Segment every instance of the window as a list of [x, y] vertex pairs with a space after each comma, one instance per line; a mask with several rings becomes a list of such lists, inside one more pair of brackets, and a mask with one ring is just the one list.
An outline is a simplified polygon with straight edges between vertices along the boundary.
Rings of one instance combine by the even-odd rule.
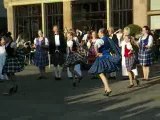
[[73, 11], [72, 15], [73, 27], [76, 28], [81, 29], [81, 30], [85, 28], [96, 30], [97, 30], [102, 27], [106, 27], [106, 0], [86, 0], [88, 1], [82, 0], [78, 0], [76, 1], [72, 1], [72, 13]]
[[132, 7], [133, 3], [132, 2], [134, 1], [130, 0], [111, 0], [111, 25], [115, 28], [117, 29], [122, 28], [128, 25], [128, 24], [132, 24], [133, 20], [133, 12]]
[[150, 0], [150, 10], [160, 10], [160, 0]]
[[46, 16], [46, 25], [47, 29], [46, 27], [47, 32], [47, 36], [48, 36], [52, 29], [53, 25], [58, 25], [59, 29], [62, 30], [63, 30], [63, 3], [61, 2], [55, 2], [57, 3], [46, 4], [46, 13], [47, 11]]
[[27, 6], [29, 5], [23, 6], [17, 6], [14, 8], [15, 18], [15, 33], [14, 33], [17, 38], [18, 34], [23, 33], [25, 35], [26, 39], [33, 41], [34, 39], [37, 35], [38, 30], [41, 29], [42, 24], [41, 11], [41, 5], [37, 4], [39, 5], [31, 5]]
[[151, 29], [160, 29], [160, 21], [159, 23], [160, 19], [160, 15], [156, 15], [158, 16], [150, 16], [150, 21]]

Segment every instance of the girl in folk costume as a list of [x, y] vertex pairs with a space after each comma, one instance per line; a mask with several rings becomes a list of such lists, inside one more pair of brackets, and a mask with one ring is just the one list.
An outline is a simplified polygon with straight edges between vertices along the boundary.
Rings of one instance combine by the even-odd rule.
[[80, 74], [74, 69], [75, 67], [75, 65], [80, 64], [78, 63], [83, 62], [84, 59], [83, 58], [77, 51], [77, 46], [75, 40], [73, 38], [73, 34], [72, 32], [68, 32], [67, 37], [67, 57], [66, 61], [64, 65], [64, 67], [69, 67], [69, 69], [73, 76], [73, 87], [76, 87], [77, 83], [76, 84], [75, 76], [79, 77], [78, 78], [78, 81], [79, 83], [82, 78]]
[[6, 45], [6, 40], [7, 38], [6, 37], [2, 37], [0, 41], [0, 80], [8, 79], [7, 76], [8, 75], [3, 75], [2, 73], [3, 67], [5, 63], [7, 53], [6, 55], [5, 43]]
[[[122, 64], [121, 62], [122, 68], [122, 76], [128, 76], [128, 73], [126, 68], [126, 64], [125, 61], [126, 63], [124, 55], [125, 51], [125, 49], [126, 41], [124, 40], [125, 36], [130, 34], [130, 28], [129, 27], [125, 27], [124, 30], [123, 37], [123, 41], [121, 43], [121, 48], [122, 60]], [[132, 70], [135, 76], [139, 75], [138, 74], [137, 68], [136, 68]]]
[[[73, 31], [75, 30], [70, 30], [70, 32], [73, 32], [73, 36], [74, 34], [73, 39], [75, 42], [73, 43], [75, 43], [77, 47], [77, 51], [80, 47], [80, 43], [78, 38], [75, 32]], [[82, 65], [78, 64], [76, 66], [75, 64], [74, 70], [78, 72], [77, 73], [81, 76], [82, 76], [81, 66]], [[68, 78], [73, 79], [73, 75], [72, 74], [69, 70], [69, 66], [67, 69], [67, 72]], [[77, 77], [77, 76], [76, 75], [76, 77]]]
[[140, 48], [138, 57], [139, 61], [139, 62], [141, 65], [143, 69], [143, 72], [144, 76], [143, 80], [146, 80], [146, 82], [149, 78], [150, 67], [152, 64], [152, 50], [151, 50], [153, 43], [153, 38], [150, 34], [150, 28], [148, 26], [145, 26], [142, 28], [142, 32], [143, 36], [141, 37], [140, 38], [138, 42], [139, 44], [139, 50]]
[[18, 87], [15, 81], [15, 73], [20, 72], [24, 70], [24, 62], [25, 56], [24, 51], [23, 49], [18, 47], [17, 49], [16, 41], [15, 43], [10, 37], [7, 37], [6, 42], [6, 52], [7, 54], [5, 63], [3, 69], [3, 74], [7, 74], [8, 78], [9, 79], [11, 83], [7, 85], [7, 89], [3, 94], [7, 95], [11, 94], [15, 92], [17, 92]]
[[111, 89], [108, 83], [108, 81], [105, 75], [105, 73], [109, 73], [114, 72], [118, 70], [119, 70], [119, 69], [116, 63], [116, 59], [113, 59], [113, 58], [110, 53], [110, 48], [111, 48], [108, 37], [105, 36], [106, 32], [104, 28], [100, 29], [98, 34], [101, 39], [96, 40], [95, 46], [96, 52], [97, 57], [95, 61], [91, 67], [89, 71], [89, 73], [94, 74], [98, 74], [100, 77], [104, 85], [105, 94], [103, 95], [108, 96], [109, 96], [112, 90]]
[[89, 50], [88, 55], [88, 64], [93, 64], [94, 60], [95, 62], [96, 56], [96, 52], [94, 46], [96, 42], [97, 38], [98, 40], [98, 36], [96, 32], [97, 31], [92, 31], [91, 35], [91, 39], [88, 41], [87, 45]]
[[40, 75], [38, 79], [43, 79], [47, 78], [45, 76], [45, 68], [48, 64], [49, 66], [48, 54], [48, 50], [49, 42], [47, 38], [43, 37], [43, 33], [40, 29], [38, 32], [38, 38], [35, 38], [34, 42], [34, 46], [36, 49], [34, 59], [34, 63], [39, 69]]
[[134, 72], [132, 70], [136, 68], [135, 56], [134, 51], [132, 46], [132, 42], [133, 38], [131, 36], [127, 35], [124, 37], [125, 43], [126, 41], [124, 55], [123, 55], [125, 58], [125, 63], [129, 78], [130, 82], [130, 86], [129, 84], [128, 88], [132, 88], [134, 85], [133, 80], [136, 80], [136, 84], [139, 85], [139, 81], [137, 80], [136, 79]]

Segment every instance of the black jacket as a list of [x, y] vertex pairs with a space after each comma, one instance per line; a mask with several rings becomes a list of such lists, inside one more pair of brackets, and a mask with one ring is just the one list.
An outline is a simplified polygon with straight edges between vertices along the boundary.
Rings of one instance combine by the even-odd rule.
[[[56, 49], [55, 42], [55, 35], [53, 32], [51, 35], [50, 33], [49, 40], [49, 52], [50, 54], [54, 54]], [[66, 41], [63, 34], [60, 33], [59, 36], [60, 42], [60, 46], [58, 46], [58, 49], [60, 52], [65, 54], [66, 52], [66, 48], [67, 46]]]

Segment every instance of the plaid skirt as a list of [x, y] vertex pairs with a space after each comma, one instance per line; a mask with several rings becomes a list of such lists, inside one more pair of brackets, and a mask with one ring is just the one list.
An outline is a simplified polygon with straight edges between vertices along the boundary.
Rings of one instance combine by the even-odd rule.
[[7, 57], [6, 60], [5, 64], [3, 68], [3, 74], [12, 73], [16, 73], [24, 70], [24, 65], [19, 61], [17, 57]]
[[86, 63], [86, 59], [78, 53], [77, 52], [73, 52], [69, 54], [64, 65], [64, 67], [67, 67], [81, 63]]
[[152, 65], [152, 51], [151, 50], [141, 51], [143, 50], [139, 51], [138, 57], [139, 63], [143, 66], [148, 66]]
[[24, 61], [25, 55], [23, 49], [17, 49], [16, 54], [16, 56], [14, 57], [6, 57], [5, 65], [4, 66], [2, 72], [4, 74], [11, 73], [15, 73], [23, 71], [25, 66]]
[[125, 57], [125, 62], [127, 70], [127, 71], [131, 71], [136, 68], [136, 66], [135, 55], [133, 55], [129, 57]]
[[34, 65], [38, 67], [44, 67], [49, 65], [49, 62], [48, 55], [47, 51], [41, 51], [43, 52], [39, 51], [36, 51], [34, 55]]

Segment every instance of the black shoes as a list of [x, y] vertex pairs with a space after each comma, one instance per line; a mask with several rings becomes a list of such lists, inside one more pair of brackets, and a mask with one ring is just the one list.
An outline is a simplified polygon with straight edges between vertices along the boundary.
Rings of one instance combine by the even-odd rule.
[[3, 95], [8, 95], [6, 96], [11, 95], [12, 95], [16, 93], [17, 93], [18, 89], [18, 85], [13, 85], [13, 86], [9, 88], [6, 92], [3, 93]]
[[59, 77], [55, 77], [55, 80], [59, 81], [57, 80], [63, 80]]
[[129, 85], [128, 88], [133, 88], [134, 87], [134, 83], [133, 85]]
[[73, 84], [73, 87], [76, 87], [77, 86], [75, 82], [73, 82], [72, 86]]
[[78, 79], [78, 83], [80, 83], [83, 78], [84, 77], [79, 77]]
[[109, 95], [113, 92], [112, 91], [106, 92], [108, 91], [105, 91], [104, 96], [111, 96]]
[[135, 80], [138, 87], [139, 85], [140, 87], [140, 81], [139, 80]]
[[40, 76], [36, 79], [39, 80], [46, 79], [48, 78], [44, 76]]

